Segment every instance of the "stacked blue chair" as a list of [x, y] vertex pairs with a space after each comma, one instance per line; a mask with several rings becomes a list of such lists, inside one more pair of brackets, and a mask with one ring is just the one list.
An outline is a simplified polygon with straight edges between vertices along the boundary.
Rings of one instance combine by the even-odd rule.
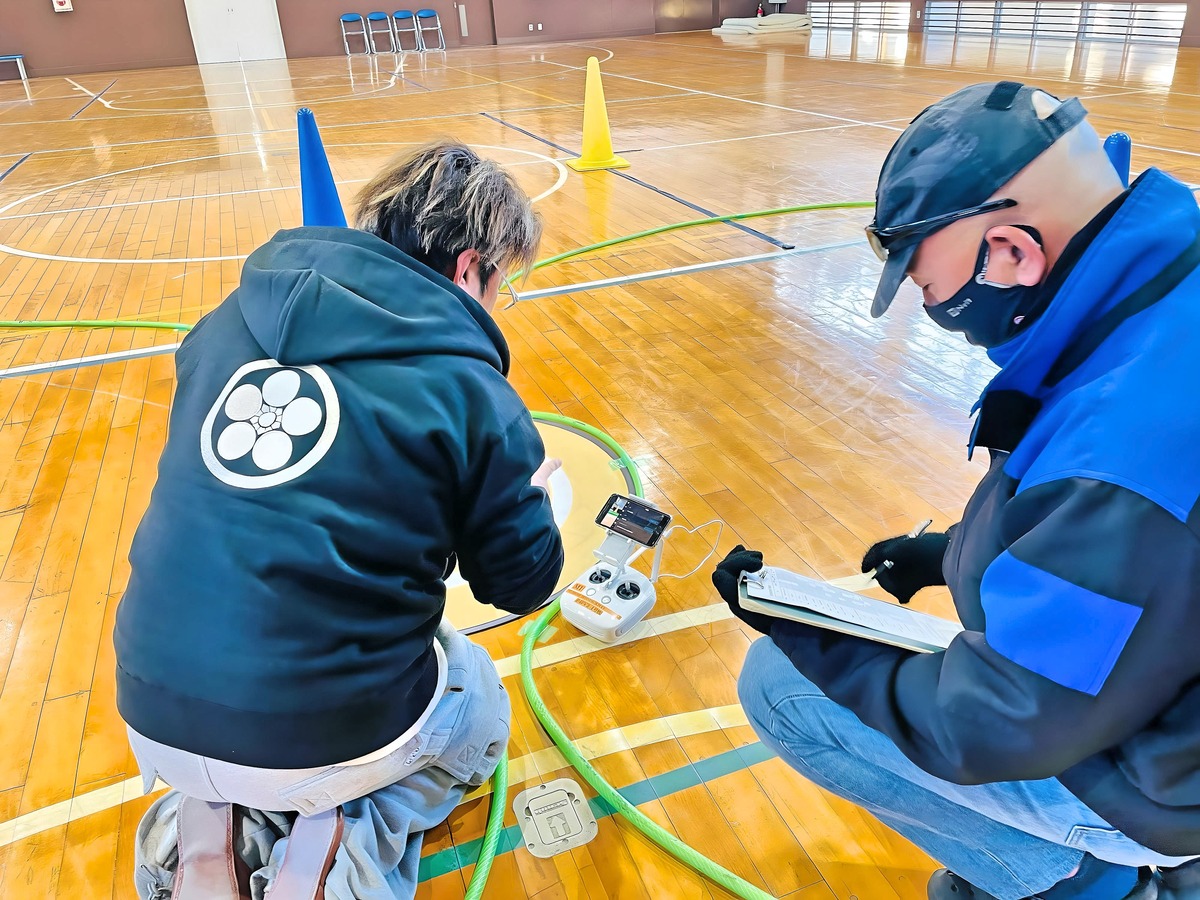
[[16, 64], [22, 82], [27, 94], [29, 93], [29, 85], [27, 73], [24, 64], [22, 54], [9, 54], [5, 55], [0, 55], [0, 62], [11, 62]]
[[398, 53], [404, 51], [402, 34], [411, 34], [414, 42], [413, 50], [420, 51], [425, 49], [415, 14], [410, 10], [400, 10], [393, 13], [393, 29]]
[[[346, 55], [352, 55], [349, 44], [349, 37], [362, 37], [364, 47], [363, 54], [370, 54], [371, 50], [365, 21], [361, 15], [356, 13], [347, 13], [340, 16], [340, 23]], [[358, 30], [348, 29], [348, 25], [352, 26], [358, 24]]]
[[438, 12], [432, 9], [422, 9], [417, 12], [417, 18], [422, 49], [429, 49], [429, 43], [424, 37], [425, 33], [436, 33], [438, 41], [438, 49], [445, 50], [446, 46]]
[[[391, 20], [387, 13], [376, 11], [368, 14], [367, 19], [368, 36], [372, 53], [378, 53], [379, 49], [376, 43], [376, 35], [386, 35], [389, 42], [387, 52], [396, 53], [397, 49], [392, 28]], [[376, 26], [380, 23], [384, 24], [381, 30]]]

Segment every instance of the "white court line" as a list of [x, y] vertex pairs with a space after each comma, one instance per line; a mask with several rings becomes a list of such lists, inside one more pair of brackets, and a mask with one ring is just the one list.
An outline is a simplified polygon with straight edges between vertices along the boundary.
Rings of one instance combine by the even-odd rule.
[[[802, 109], [763, 102], [750, 99], [684, 87], [616, 73], [610, 71], [605, 73], [605, 77], [624, 79], [699, 95], [754, 105], [773, 109], [818, 117], [863, 126], [876, 127], [899, 132], [902, 128], [880, 124]], [[550, 63], [555, 66], [559, 63]]]
[[[0, 253], [34, 259], [85, 264], [140, 265], [199, 263], [240, 260], [245, 259], [249, 254], [208, 257], [162, 258], [109, 258], [71, 257], [25, 250], [0, 242]], [[46, 189], [17, 199], [0, 208], [0, 216], [21, 205], [37, 198], [95, 181], [147, 170], [193, 162], [260, 153], [255, 149], [164, 161], [102, 174]], [[568, 179], [568, 171], [562, 162], [541, 152], [514, 147], [476, 144], [475, 148], [517, 153], [554, 166], [559, 174], [554, 185], [531, 200], [534, 204], [563, 188]], [[388, 142], [378, 141], [337, 144], [326, 144], [326, 147], [397, 146], [410, 145], [414, 142]]]
[[[643, 281], [679, 276], [709, 270], [768, 261], [779, 258], [863, 245], [861, 239], [757, 255], [621, 276], [596, 281], [564, 285], [533, 291], [520, 295], [520, 302], [548, 297], [600, 289]], [[117, 351], [108, 354], [0, 370], [0, 379], [25, 375], [41, 374], [47, 371], [115, 362], [175, 352], [179, 344], [157, 346], [130, 351]]]
[[[749, 725], [748, 718], [739, 703], [657, 718], [580, 738], [573, 741], [578, 752], [588, 760], [669, 740], [731, 728]], [[556, 745], [517, 758], [509, 763], [509, 786], [523, 784], [536, 779], [540, 781], [549, 775], [564, 768], [569, 768], [569, 764]], [[491, 780], [465, 795], [460, 805], [493, 793]]]
[[[249, 104], [245, 106], [218, 107], [214, 110], [211, 106], [188, 108], [143, 108], [118, 106], [102, 97], [98, 97], [100, 103], [110, 110], [130, 112], [140, 115], [156, 115], [165, 113], [222, 112], [234, 110], [255, 110], [259, 108], [271, 108], [281, 106], [293, 106], [295, 101], [270, 104], [254, 104], [250, 91], [250, 82], [246, 79], [244, 62], [239, 61], [243, 75], [242, 83]], [[332, 103], [372, 96], [395, 87], [399, 75], [393, 71], [387, 84], [382, 87], [366, 91], [354, 92], [348, 95], [336, 95], [330, 98], [314, 98], [310, 103]], [[95, 98], [97, 95], [68, 78], [69, 82]], [[190, 95], [179, 99], [188, 99], [193, 96], [203, 95]], [[226, 92], [231, 96], [236, 92]], [[238, 83], [230, 81], [231, 85]]]
[[114, 398], [119, 401], [123, 400], [162, 409], [169, 409], [171, 405], [116, 392], [99, 390], [91, 387], [73, 384], [62, 384], [56, 385], [45, 382], [47, 388], [64, 389], [74, 391], [85, 392], [94, 396], [101, 396]]
[[[881, 126], [892, 122], [907, 121], [904, 119], [893, 119], [881, 120], [860, 125], [847, 123], [772, 133], [746, 135], [721, 139], [715, 139], [676, 144], [644, 147], [619, 151], [620, 153], [649, 152], [702, 146], [783, 136], [790, 136], [859, 127]], [[667, 97], [674, 96], [688, 96], [686, 95], [666, 95]]]
[[[43, 196], [91, 182], [121, 175], [190, 162], [224, 158], [230, 156], [256, 154], [257, 149], [189, 158], [149, 164], [115, 172], [105, 173], [43, 190], [17, 199], [0, 208], [0, 215], [8, 212], [18, 206]], [[22, 250], [0, 243], [0, 251], [27, 258], [80, 263], [93, 263], [116, 262], [112, 260], [99, 260], [90, 258], [57, 256]], [[239, 260], [246, 257], [239, 255], [235, 256], [209, 257], [199, 259], [159, 260], [163, 263], [173, 262], [216, 261]], [[156, 262], [154, 260], [144, 260], [134, 259], [122, 262], [135, 264]]]
[[[152, 198], [93, 206], [73, 207], [57, 209], [49, 209], [14, 215], [0, 216], [0, 221], [11, 221], [76, 212], [87, 212], [161, 203], [183, 202], [225, 197], [289, 191], [299, 191], [301, 185], [281, 185], [267, 188], [229, 191], [176, 197], [166, 197]], [[504, 163], [505, 168], [544, 164], [546, 160], [534, 159], [522, 162]], [[336, 185], [347, 185], [365, 183], [368, 179], [336, 180]], [[327, 146], [353, 146], [344, 144], [331, 144]], [[270, 152], [280, 152], [275, 148], [271, 148]], [[389, 144], [389, 146], [401, 146], [401, 144]], [[255, 149], [246, 153], [258, 153]]]
[[[347, 80], [347, 73], [332, 71], [322, 74], [254, 78], [255, 84], [282, 83], [284, 87], [271, 90], [286, 90], [300, 82], [310, 81]], [[126, 88], [127, 92], [139, 92], [162, 93], [173, 90], [180, 91], [196, 88], [206, 92], [209, 87], [241, 87], [244, 83], [244, 79], [222, 82], [213, 82], [201, 81], [191, 84], [179, 84], [168, 87], [150, 88]], [[245, 62], [233, 62], [231, 63], [216, 63], [204, 64], [207, 69], [238, 66], [240, 71], [245, 71]], [[456, 48], [456, 52], [479, 49], [496, 49], [495, 44], [487, 47]], [[488, 65], [508, 65], [534, 61], [532, 60], [517, 60], [507, 63], [494, 63]], [[185, 99], [192, 97], [204, 96], [204, 94], [189, 94], [178, 99]], [[367, 62], [367, 57], [359, 55], [354, 58]], [[126, 80], [139, 73], [134, 72], [125, 76]], [[396, 56], [401, 54], [384, 54]], [[415, 51], [405, 51], [410, 54]]]
[[[748, 724], [740, 706], [735, 704], [664, 717], [575, 739], [576, 748], [589, 759], [670, 739]], [[133, 777], [113, 785], [91, 791], [0, 824], [0, 849], [33, 835], [143, 797], [141, 777]], [[725, 603], [719, 603], [643, 621], [616, 644], [608, 645], [583, 637], [535, 649], [532, 664], [535, 669], [634, 641], [731, 618], [733, 614]], [[552, 747], [510, 760], [510, 784], [517, 784], [565, 767], [560, 751]], [[502, 677], [520, 673], [519, 656], [511, 656], [495, 663]], [[463, 798], [464, 803], [488, 792], [483, 787]]]
[[99, 365], [111, 362], [125, 361], [172, 353], [180, 347], [180, 342], [168, 345], [158, 345], [130, 350], [115, 351], [108, 353], [68, 359], [62, 359], [46, 363], [37, 363], [0, 370], [0, 379], [44, 374], [65, 369]]
[[1163, 89], [1153, 88], [1141, 88], [1139, 89], [1118, 90], [1110, 93], [1086, 95], [1079, 98], [1081, 101], [1088, 101], [1096, 99], [1102, 99], [1154, 92], [1159, 92]]
[[[107, 108], [133, 114], [124, 118], [151, 116], [179, 113], [204, 113], [216, 111], [224, 112], [239, 110], [269, 109], [294, 106], [295, 102], [266, 103], [257, 105], [220, 107], [215, 111], [210, 106], [186, 108], [146, 108], [119, 106], [101, 97], [98, 101]], [[371, 97], [394, 87], [401, 73], [406, 70], [402, 68], [391, 73], [389, 83], [383, 87], [329, 98], [319, 98], [309, 102], [326, 104], [348, 102]], [[533, 58], [516, 61], [512, 64], [529, 63], [544, 63], [582, 72], [587, 66], [577, 66]], [[485, 84], [476, 84], [444, 88], [426, 89], [429, 94], [476, 89], [489, 86]], [[504, 85], [515, 84], [525, 81], [550, 77], [550, 73], [496, 83]], [[601, 50], [608, 54], [604, 61], [612, 59], [614, 55], [613, 51], [593, 45], [579, 44], [566, 45]], [[72, 81], [81, 90], [87, 92], [85, 88]], [[444, 68], [453, 69], [446, 62]]]
[[[111, 98], [115, 104], [170, 100], [179, 101], [204, 99], [209, 103], [204, 107], [152, 108], [116, 106], [119, 109], [131, 109], [138, 112], [169, 111], [175, 112], [227, 110], [249, 108], [245, 106], [212, 106], [213, 101], [246, 97], [246, 89], [251, 81], [256, 95], [283, 93], [294, 95], [297, 85], [286, 85], [276, 88], [262, 87], [263, 82], [253, 79], [246, 81], [229, 82], [211, 87], [230, 87], [235, 89], [220, 92], [208, 90], [207, 84], [200, 93], [180, 94], [164, 97], [156, 96], [164, 92], [160, 89], [133, 88], [114, 94]], [[345, 97], [370, 96], [388, 87], [364, 88], [360, 90], [352, 90], [351, 94], [339, 93], [330, 98], [310, 97], [304, 102], [311, 103], [321, 103]], [[384, 75], [402, 77], [404, 69], [394, 71], [384, 68], [382, 73], [377, 68], [371, 76], [363, 76], [363, 81], [369, 77], [372, 82], [378, 83]], [[332, 84], [320, 86], [332, 90], [340, 90], [346, 87], [347, 75], [343, 75]], [[258, 108], [264, 104], [252, 104]]]
[[[297, 101], [254, 104], [253, 99], [249, 94], [250, 86], [248, 80], [245, 84], [248, 104], [235, 106], [162, 108], [120, 106], [99, 97], [99, 102], [110, 110], [132, 113], [136, 116], [144, 116], [183, 113], [203, 113], [266, 109], [281, 107], [294, 107]], [[392, 72], [387, 84], [381, 87], [323, 98], [312, 98], [304, 102], [311, 104], [327, 104], [344, 102], [372, 97], [394, 88], [398, 80], [398, 73]], [[235, 92], [227, 92], [231, 97]]]
[[1134, 141], [1133, 148], [1135, 151], [1140, 148], [1189, 156], [1194, 157], [1200, 157], [1200, 153], [1195, 152], [1145, 144], [1140, 144]]
[[[215, 134], [110, 143], [105, 146], [105, 150], [123, 152], [130, 148], [137, 149], [148, 145], [165, 143], [210, 142], [215, 138], [256, 137], [262, 135], [295, 134], [295, 126], [290, 127]], [[461, 118], [478, 118], [479, 111], [463, 113], [451, 113], [433, 116], [417, 116], [360, 122], [322, 124], [321, 129], [322, 134], [335, 129], [348, 128], [358, 129], [408, 123]], [[564, 109], [582, 107], [583, 102], [525, 107], [502, 107], [489, 110], [494, 114]], [[676, 97], [689, 97], [686, 92], [674, 94], [608, 100], [606, 105], [645, 102]], [[36, 151], [39, 156], [85, 151], [92, 152], [96, 149], [92, 144], [75, 147], [40, 150]], [[46, 124], [58, 124], [59, 120], [43, 120], [34, 122], [0, 123], [0, 127], [20, 126]]]
[[[611, 644], [606, 644], [588, 636], [581, 637], [536, 647], [532, 654], [532, 664], [535, 669], [574, 659], [609, 648], [636, 642], [647, 638], [668, 634], [688, 628], [710, 624], [732, 618], [732, 613], [727, 604], [718, 603], [644, 620], [615, 642]], [[520, 673], [520, 654], [498, 660], [495, 664], [502, 678]]]
[[[194, 97], [206, 96], [208, 88], [231, 87], [242, 87], [244, 80], [223, 82], [210, 82], [203, 81], [192, 84], [180, 84], [167, 87], [148, 88], [144, 87], [127, 87], [122, 94], [131, 96], [135, 93], [163, 94], [172, 91], [199, 89], [202, 93], [177, 96], [178, 99], [188, 99]], [[285, 87], [264, 89], [270, 91], [280, 91], [294, 89], [298, 82], [339, 80], [346, 81], [348, 77], [347, 73], [337, 72], [331, 72], [320, 75], [305, 75], [257, 78], [253, 79], [256, 85], [280, 83]], [[210, 67], [223, 64], [205, 64]], [[227, 92], [232, 95], [234, 91]], [[239, 65], [235, 63], [228, 65]], [[131, 76], [127, 75], [126, 80]]]
[[0, 848], [4, 847], [30, 836], [67, 824], [72, 821], [115, 807], [143, 796], [141, 777], [135, 777], [105, 788], [94, 790], [21, 816], [0, 824]]
[[[220, 197], [249, 195], [299, 189], [299, 185], [293, 186], [280, 186], [258, 189], [251, 189], [175, 197], [152, 198], [93, 206], [75, 207], [43, 210], [15, 215], [0, 216], [0, 221], [10, 221], [77, 212], [87, 212], [161, 203], [182, 202]], [[352, 184], [366, 181], [365, 178], [348, 181], [338, 181], [337, 184]]]
[[[830, 56], [817, 56], [805, 53], [787, 53], [782, 46], [774, 48], [770, 51], [745, 49], [727, 46], [709, 46], [701, 48], [697, 45], [664, 40], [648, 40], [630, 37], [620, 39], [624, 42], [671, 46], [690, 49], [716, 50], [729, 53], [740, 53], [764, 56], [781, 55], [791, 59], [802, 59], [820, 62], [882, 66], [895, 70], [897, 63], [886, 60]], [[904, 68], [931, 71], [943, 74], [949, 72], [967, 74], [992, 74], [986, 65], [979, 66], [970, 64], [944, 66], [917, 64], [904, 61]], [[1122, 85], [1105, 82], [1078, 81], [1068, 78], [1047, 76], [1046, 80], [1073, 85], [1091, 85], [1122, 90]], [[1173, 96], [1198, 96], [1172, 91]], [[1169, 88], [1154, 87], [1146, 90], [1169, 90]], [[955, 40], [969, 36], [957, 35]], [[983, 42], [991, 39], [979, 36]], [[838, 81], [834, 83], [845, 84], [849, 82]], [[1086, 101], [1086, 97], [1080, 96], [1081, 101]], [[1129, 87], [1130, 91], [1139, 89]]]
[[67, 95], [34, 96], [28, 99], [23, 97], [10, 100], [0, 100], [0, 106], [21, 104], [26, 105], [42, 102], [73, 100], [79, 99], [73, 94]]
[[69, 78], [64, 79], [78, 90], [83, 92], [89, 96], [94, 98], [96, 94], [81, 85], [77, 82]]
[[634, 273], [587, 282], [545, 288], [517, 294], [518, 303], [573, 293], [602, 289], [638, 282], [679, 276], [717, 269], [774, 260], [788, 257], [866, 245], [863, 240], [858, 239], [808, 247], [803, 247], [723, 260], [719, 260], [647, 272]]

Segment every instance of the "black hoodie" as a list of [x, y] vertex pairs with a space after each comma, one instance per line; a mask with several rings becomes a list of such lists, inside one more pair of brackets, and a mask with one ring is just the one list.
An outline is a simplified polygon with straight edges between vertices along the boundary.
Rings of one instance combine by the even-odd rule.
[[562, 546], [547, 496], [529, 483], [545, 452], [525, 405], [506, 381], [509, 359], [505, 339], [485, 309], [449, 281], [371, 234], [338, 227], [283, 230], [247, 259], [240, 287], [188, 335], [176, 356], [178, 386], [156, 488], [132, 546], [130, 583], [116, 615], [117, 702], [132, 729], [162, 744], [225, 761], [264, 768], [301, 768], [334, 764], [378, 750], [403, 733], [429, 704], [438, 678], [432, 640], [445, 604], [445, 582], [454, 554], [477, 599], [518, 614], [538, 608], [554, 590], [563, 564]]

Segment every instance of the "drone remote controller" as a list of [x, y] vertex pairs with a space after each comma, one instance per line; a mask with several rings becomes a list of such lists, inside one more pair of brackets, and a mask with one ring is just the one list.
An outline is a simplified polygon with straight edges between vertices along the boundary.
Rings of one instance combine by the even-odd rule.
[[[607, 532], [601, 547], [593, 551], [599, 562], [583, 573], [563, 591], [560, 597], [560, 608], [565, 619], [585, 633], [606, 643], [614, 643], [646, 616], [655, 603], [655, 586], [664, 545], [665, 530], [672, 517], [641, 499], [613, 494], [595, 521]], [[626, 566], [642, 549], [655, 548], [654, 566], [650, 577]]]
[[601, 561], [584, 573], [564, 591], [560, 601], [563, 616], [580, 630], [601, 641], [611, 644], [620, 638], [649, 612], [655, 601], [655, 587], [645, 575], [635, 570], [626, 569], [617, 576], [613, 565]]

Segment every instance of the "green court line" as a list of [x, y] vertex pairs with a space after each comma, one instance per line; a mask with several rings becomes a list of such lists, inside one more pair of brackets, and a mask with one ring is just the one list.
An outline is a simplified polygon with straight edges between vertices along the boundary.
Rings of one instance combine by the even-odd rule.
[[[759, 741], [681, 767], [619, 789], [619, 793], [632, 804], [639, 806], [746, 768], [771, 758], [775, 755]], [[419, 881], [424, 882], [474, 864], [478, 857], [483, 838], [479, 838], [458, 846], [452, 846], [421, 858], [419, 866]], [[512, 825], [503, 830], [497, 848], [497, 857], [525, 845], [518, 825]], [[608, 802], [599, 797], [593, 797], [588, 803], [597, 821], [614, 815], [614, 810]]]

